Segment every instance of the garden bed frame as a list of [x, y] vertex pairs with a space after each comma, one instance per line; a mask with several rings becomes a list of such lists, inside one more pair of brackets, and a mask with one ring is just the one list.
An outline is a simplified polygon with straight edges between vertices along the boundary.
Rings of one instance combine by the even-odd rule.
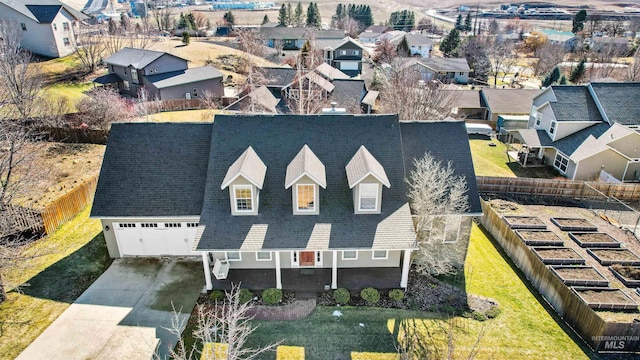
[[[598, 230], [597, 226], [588, 220], [583, 218], [563, 218], [553, 217], [549, 220], [555, 225], [558, 226], [561, 230], [571, 232], [594, 232]], [[582, 225], [567, 224], [567, 222], [578, 222]]]
[[[549, 246], [564, 247], [564, 241], [556, 234], [552, 231], [548, 230], [536, 230], [522, 229], [515, 231], [516, 233], [525, 244], [531, 246]], [[527, 234], [536, 234], [534, 233], [553, 235], [554, 240], [549, 239], [533, 238], [528, 238]]]
[[[536, 247], [532, 249], [535, 255], [546, 265], [585, 265], [585, 259], [572, 248], [564, 247]], [[548, 252], [554, 250], [561, 250], [569, 252], [574, 254], [574, 257], [562, 258], [548, 258], [544, 257], [540, 252]]]
[[[625, 248], [588, 248], [587, 252], [603, 266], [609, 266], [615, 264], [627, 265], [640, 266], [640, 257], [634, 253], [630, 250]], [[630, 253], [637, 258], [633, 260], [615, 259], [605, 259], [596, 254], [603, 251], [625, 253]]]
[[[613, 273], [615, 277], [619, 280], [626, 286], [630, 288], [635, 288], [640, 287], [640, 280], [631, 279], [626, 277], [613, 268], [613, 266], [609, 266], [609, 270]], [[636, 266], [631, 266], [632, 267], [640, 269], [640, 267]], [[625, 266], [629, 266], [631, 265], [622, 265]]]
[[[551, 272], [563, 281], [566, 286], [575, 286], [598, 287], [609, 287], [609, 282], [602, 273], [601, 273], [595, 268], [591, 266], [574, 266], [558, 265], [556, 266], [551, 266], [550, 268]], [[561, 270], [565, 269], [569, 269], [578, 271], [584, 273], [588, 273], [596, 275], [590, 279], [572, 278], [565, 275], [562, 275]]]
[[[584, 233], [574, 232], [569, 233], [569, 237], [573, 240], [579, 245], [584, 248], [620, 248], [621, 244], [619, 241], [607, 233], [601, 232], [588, 232]], [[589, 236], [603, 237], [602, 241], [583, 241], [582, 237], [587, 237]]]
[[[579, 298], [591, 308], [601, 310], [638, 310], [638, 304], [630, 297], [620, 289], [605, 287], [572, 287], [572, 290], [577, 294]], [[618, 296], [617, 302], [590, 302], [584, 296], [586, 291], [603, 292], [608, 292], [612, 294], [607, 297]], [[620, 301], [621, 297], [627, 300], [625, 301]]]
[[[502, 217], [504, 222], [512, 229], [516, 230], [517, 229], [533, 229], [546, 230], [547, 226], [543, 220], [538, 217], [532, 216], [520, 216], [506, 215]], [[520, 222], [516, 221], [519, 219], [526, 219], [526, 221]], [[526, 223], [530, 221], [532, 223]]]

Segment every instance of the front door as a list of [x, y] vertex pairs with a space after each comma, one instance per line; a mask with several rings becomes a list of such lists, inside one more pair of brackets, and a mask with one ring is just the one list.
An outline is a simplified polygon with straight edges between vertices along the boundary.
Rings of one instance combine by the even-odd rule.
[[300, 266], [314, 266], [315, 264], [315, 252], [313, 251], [301, 251], [300, 254]]

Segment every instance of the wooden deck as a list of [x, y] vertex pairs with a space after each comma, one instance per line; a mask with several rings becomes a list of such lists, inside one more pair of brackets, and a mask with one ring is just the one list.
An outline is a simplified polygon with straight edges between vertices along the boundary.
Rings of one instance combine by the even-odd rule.
[[[344, 268], [338, 269], [338, 287], [342, 287], [356, 291], [366, 287], [373, 287], [379, 289], [390, 289], [399, 287], [401, 278], [401, 267], [392, 268]], [[281, 269], [283, 291], [318, 292], [324, 291], [324, 287], [331, 284], [331, 269], [315, 268], [302, 268], [298, 269]], [[226, 280], [218, 280], [212, 277], [213, 288], [226, 290], [230, 289], [232, 283], [241, 283], [243, 287], [252, 290], [261, 290], [276, 287], [275, 269], [230, 269]]]

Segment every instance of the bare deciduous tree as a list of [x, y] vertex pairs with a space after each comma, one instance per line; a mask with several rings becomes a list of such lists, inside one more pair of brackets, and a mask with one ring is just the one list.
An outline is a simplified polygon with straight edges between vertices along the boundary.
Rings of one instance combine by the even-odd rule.
[[534, 75], [539, 76], [545, 74], [549, 72], [556, 66], [563, 61], [566, 51], [561, 45], [555, 45], [548, 43], [545, 44], [537, 49], [535, 55], [538, 59], [533, 64], [533, 69]]
[[499, 73], [505, 71], [504, 66], [508, 63], [512, 63], [508, 60], [513, 57], [513, 44], [507, 41], [499, 41], [494, 38], [487, 43], [487, 54], [490, 60], [491, 64], [491, 68], [490, 72], [494, 79], [494, 85], [497, 85], [497, 81]]
[[39, 95], [43, 83], [43, 79], [40, 73], [31, 62], [31, 54], [27, 51], [23, 50], [20, 45], [21, 39], [21, 32], [17, 23], [2, 20], [0, 24], [0, 86], [2, 90], [0, 94], [0, 107], [3, 107], [3, 116], [14, 119], [27, 119], [33, 116], [34, 106]]
[[150, 12], [155, 21], [159, 31], [168, 31], [172, 28], [174, 18], [171, 12], [169, 1], [157, 1], [151, 8]]
[[469, 209], [466, 178], [460, 175], [456, 175], [451, 162], [445, 166], [428, 153], [422, 157], [413, 161], [413, 168], [406, 180], [408, 187], [408, 197], [412, 212], [415, 217], [416, 231], [418, 235], [417, 240], [419, 248], [414, 255], [413, 263], [417, 271], [424, 274], [434, 275], [454, 273], [459, 270], [457, 261], [460, 257], [461, 252], [466, 252], [467, 243], [463, 241], [453, 241], [449, 244], [444, 244], [448, 218], [465, 212]]
[[[249, 311], [253, 306], [249, 303], [244, 303], [239, 300], [240, 285], [232, 284], [232, 289], [226, 293], [226, 302], [218, 303], [210, 310], [202, 306], [197, 307], [197, 325], [192, 335], [205, 345], [202, 354], [196, 354], [195, 348], [188, 350], [182, 339], [178, 343], [175, 350], [170, 350], [171, 357], [178, 360], [199, 359], [212, 360], [216, 359], [235, 360], [249, 360], [254, 359], [267, 352], [274, 351], [281, 342], [266, 344], [258, 348], [246, 348], [247, 339], [258, 327], [252, 324], [253, 316], [249, 316]], [[180, 336], [184, 324], [180, 324], [177, 315], [173, 328], [169, 330]], [[222, 344], [222, 346], [216, 348], [216, 344]]]
[[124, 121], [130, 118], [134, 115], [134, 110], [132, 105], [118, 94], [116, 90], [105, 87], [100, 87], [92, 91], [89, 95], [78, 102], [77, 107], [78, 111], [85, 114], [85, 124], [90, 127], [98, 128], [104, 131], [108, 131], [112, 122]]
[[640, 51], [636, 50], [632, 59], [632, 63], [629, 64], [626, 70], [625, 79], [625, 81], [633, 82], [638, 81], [640, 80]]
[[388, 70], [386, 75], [381, 79], [380, 100], [380, 107], [383, 112], [390, 113], [397, 113], [401, 120], [438, 120], [446, 118], [450, 113], [452, 105], [455, 100], [455, 92], [447, 91], [449, 86], [443, 84], [423, 81], [420, 72], [416, 71], [411, 68], [402, 68], [402, 66], [394, 65]]
[[103, 41], [103, 37], [100, 33], [98, 28], [95, 27], [79, 25], [79, 30], [74, 42], [71, 43], [77, 56], [88, 73], [94, 72], [102, 60], [102, 56], [104, 55], [105, 47], [105, 42]]
[[[255, 57], [263, 55], [265, 50], [262, 37], [255, 31], [251, 29], [235, 30], [241, 50], [243, 50], [243, 63], [245, 67], [244, 71], [247, 75], [245, 80], [244, 89], [247, 92], [251, 92], [263, 85], [268, 81], [259, 67], [255, 64]], [[256, 112], [257, 108], [253, 98], [250, 96], [249, 107], [247, 110], [252, 113]]]

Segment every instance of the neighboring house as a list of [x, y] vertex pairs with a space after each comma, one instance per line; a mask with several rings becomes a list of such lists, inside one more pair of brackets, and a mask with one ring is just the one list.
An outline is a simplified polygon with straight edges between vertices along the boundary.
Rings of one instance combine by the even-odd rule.
[[368, 31], [364, 31], [358, 35], [358, 40], [362, 43], [367, 44], [374, 44], [379, 41], [379, 39], [382, 34], [382, 33]]
[[331, 44], [327, 42], [317, 41], [317, 46], [323, 50], [324, 58], [326, 63], [346, 74], [352, 77], [357, 76], [362, 72], [362, 67], [363, 47], [358, 44], [352, 39], [349, 37], [345, 37], [339, 43]]
[[481, 105], [480, 96], [480, 90], [474, 90], [447, 90], [451, 94], [447, 97], [451, 99], [451, 115], [455, 118], [462, 119], [485, 120], [487, 111], [486, 107]]
[[0, 20], [12, 22], [17, 26], [21, 40], [21, 46], [32, 53], [53, 58], [63, 57], [71, 54], [75, 51], [76, 35], [80, 21], [86, 17], [69, 6], [57, 0], [0, 0]]
[[637, 130], [640, 126], [640, 83], [592, 83], [585, 85], [574, 85], [568, 86], [552, 85], [534, 97], [527, 130], [518, 130], [519, 136], [526, 148], [519, 160], [525, 165], [544, 163], [552, 166], [565, 176], [575, 180], [595, 180], [601, 178], [614, 178], [620, 181], [640, 181], [640, 143]]
[[432, 57], [430, 58], [422, 58], [412, 59], [411, 61], [405, 62], [404, 66], [410, 66], [421, 74], [422, 79], [426, 81], [438, 80], [444, 83], [450, 83], [467, 84], [469, 81], [469, 76], [470, 68], [465, 58], [448, 58]]
[[168, 53], [127, 47], [102, 60], [107, 66], [109, 73], [94, 80], [94, 82], [102, 84], [117, 84], [120, 93], [134, 97], [138, 96], [142, 88], [148, 91], [148, 98], [161, 100], [172, 99], [193, 99], [202, 97], [205, 92], [219, 98], [224, 96], [223, 74], [212, 66], [206, 66], [189, 69], [187, 60]]
[[275, 97], [268, 87], [264, 85], [248, 93], [222, 110], [239, 111], [251, 113], [278, 113], [278, 107], [282, 99]]
[[469, 209], [466, 213], [445, 215], [444, 220], [432, 224], [433, 235], [431, 242], [468, 242], [472, 218], [481, 212], [467, 135], [463, 122], [399, 122], [396, 115], [249, 115], [241, 116], [217, 115], [214, 123], [116, 123], [112, 126], [103, 161], [91, 215], [101, 220], [110, 257], [198, 256], [202, 258], [207, 289], [225, 287], [232, 281], [254, 280], [255, 288], [273, 287], [291, 290], [309, 273], [313, 273], [319, 291], [326, 285], [334, 289], [343, 286], [348, 278], [358, 277], [355, 287], [380, 286], [380, 276], [388, 280], [384, 288], [407, 287], [412, 252], [416, 249], [416, 235], [406, 193], [405, 178], [412, 169], [412, 160], [429, 152], [439, 161], [450, 162], [456, 174], [467, 177]]
[[345, 38], [345, 32], [342, 30], [320, 30], [301, 27], [260, 27], [259, 34], [265, 41], [265, 45], [276, 49], [282, 47], [283, 50], [299, 50], [305, 43], [308, 39], [315, 39], [315, 41], [324, 40], [339, 40]]
[[387, 40], [391, 42], [396, 43], [402, 39], [407, 33], [407, 32], [399, 30], [392, 30], [381, 34], [378, 38], [378, 42], [383, 42], [381, 41]]
[[416, 34], [407, 34], [403, 37], [406, 39], [410, 49], [410, 56], [419, 56], [423, 58], [427, 58], [431, 57], [431, 53], [433, 48], [433, 41], [428, 37], [422, 35]]
[[[503, 115], [511, 115], [522, 116], [530, 114], [533, 99], [538, 95], [540, 91], [535, 89], [510, 89], [484, 88], [480, 92], [480, 104], [487, 109], [487, 120], [491, 121], [491, 125], [495, 128], [498, 120], [498, 116]], [[528, 124], [524, 124], [524, 129]]]
[[378, 33], [383, 34], [381, 33], [386, 33], [393, 30], [393, 29], [387, 26], [379, 25], [372, 25], [370, 26], [363, 31], [365, 32], [369, 32]]
[[628, 38], [624, 37], [592, 37], [585, 40], [585, 43], [590, 47], [588, 48], [598, 53], [603, 52], [611, 52], [614, 54], [622, 54], [626, 55], [630, 50]]
[[578, 43], [578, 39], [576, 35], [571, 32], [565, 32], [554, 30], [544, 29], [538, 31], [543, 34], [547, 37], [547, 42], [553, 45], [558, 45], [562, 46], [565, 50], [570, 51], [574, 51]]

